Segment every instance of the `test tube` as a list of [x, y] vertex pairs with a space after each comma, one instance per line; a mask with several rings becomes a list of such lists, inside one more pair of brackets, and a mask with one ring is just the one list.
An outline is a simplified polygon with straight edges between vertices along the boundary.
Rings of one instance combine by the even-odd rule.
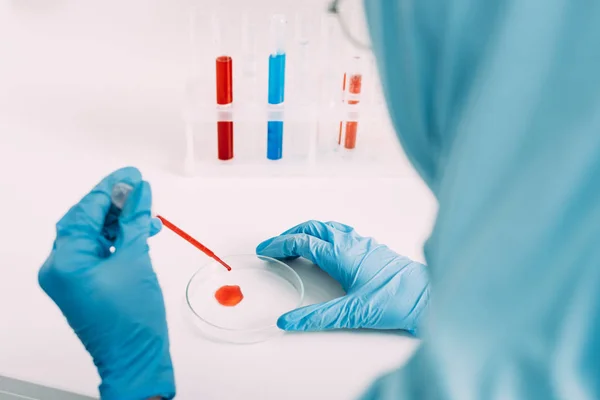
[[[339, 126], [338, 140], [338, 144], [339, 146], [342, 142], [343, 135], [344, 133], [343, 128], [344, 130], [344, 125], [343, 121], [340, 121]], [[344, 95], [346, 90], [347, 75], [348, 74], [344, 73], [342, 83], [342, 95]]]
[[296, 56], [294, 60], [294, 99], [288, 95], [288, 105], [292, 100], [295, 104], [295, 108], [294, 115], [296, 115], [295, 122], [287, 129], [285, 145], [289, 147], [289, 151], [286, 152], [286, 157], [290, 155], [297, 160], [304, 160], [312, 162], [312, 158], [315, 152], [316, 140], [316, 131], [317, 127], [312, 120], [312, 110], [309, 106], [314, 99], [314, 91], [312, 75], [311, 62], [317, 61], [310, 58], [312, 53], [311, 32], [312, 22], [308, 13], [304, 12], [298, 12], [295, 16], [295, 36]]
[[[285, 49], [286, 23], [285, 15], [274, 15], [271, 19], [270, 31], [271, 41], [271, 48], [269, 58], [268, 99], [269, 105], [279, 105], [284, 103], [285, 81], [285, 70], [286, 56]], [[283, 154], [283, 121], [268, 121], [267, 138], [267, 158], [271, 160], [278, 160], [282, 158]]]
[[[216, 60], [216, 102], [218, 108], [230, 108], [233, 101], [233, 61], [231, 56], [229, 56], [223, 47], [221, 32], [221, 23], [218, 17], [213, 16], [213, 24], [216, 46], [218, 53]], [[233, 134], [233, 121], [224, 121], [218, 120], [217, 125], [218, 160], [229, 160], [234, 157]]]
[[338, 78], [339, 71], [336, 67], [339, 61], [341, 55], [340, 44], [342, 42], [340, 33], [339, 22], [335, 17], [328, 14], [321, 17], [321, 36], [320, 41], [321, 59], [321, 63], [320, 91], [321, 103], [325, 106], [331, 107], [341, 101], [341, 93]]
[[242, 35], [241, 39], [242, 45], [242, 69], [244, 80], [244, 100], [253, 102], [256, 100], [257, 68], [257, 61], [256, 57], [257, 47], [257, 39], [256, 34], [257, 28], [254, 16], [246, 13], [242, 17]]
[[256, 30], [257, 28], [255, 23], [254, 16], [246, 13], [242, 17], [242, 39], [243, 74], [245, 78], [252, 77], [250, 78], [255, 78], [257, 74], [257, 66], [256, 55], [257, 45]]
[[308, 96], [310, 82], [309, 81], [309, 55], [310, 39], [309, 35], [310, 29], [310, 20], [306, 14], [296, 14], [296, 41], [298, 46], [298, 50], [296, 76], [295, 89], [298, 94], [299, 103], [305, 103], [309, 101], [309, 94]]
[[[362, 85], [362, 61], [360, 57], [357, 56], [352, 59], [350, 70], [344, 75], [344, 97], [347, 104], [354, 105], [359, 104]], [[358, 121], [346, 121], [345, 128], [341, 130], [338, 139], [338, 144], [343, 146], [347, 149], [354, 149], [356, 146], [356, 142], [358, 127]]]

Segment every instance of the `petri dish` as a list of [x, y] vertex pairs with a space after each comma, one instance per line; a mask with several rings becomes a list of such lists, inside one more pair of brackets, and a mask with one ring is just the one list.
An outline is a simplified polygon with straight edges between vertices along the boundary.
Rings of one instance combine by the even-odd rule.
[[[275, 326], [277, 319], [283, 314], [301, 306], [304, 298], [304, 287], [302, 281], [296, 272], [284, 263], [272, 258], [252, 254], [250, 255], [235, 255], [220, 257], [233, 269], [229, 272], [221, 265], [213, 260], [198, 270], [191, 278], [186, 289], [186, 299], [194, 324], [204, 336], [214, 340], [232, 343], [258, 343], [284, 332]], [[236, 306], [225, 306], [220, 304], [214, 295], [221, 287], [239, 285], [244, 298]]]

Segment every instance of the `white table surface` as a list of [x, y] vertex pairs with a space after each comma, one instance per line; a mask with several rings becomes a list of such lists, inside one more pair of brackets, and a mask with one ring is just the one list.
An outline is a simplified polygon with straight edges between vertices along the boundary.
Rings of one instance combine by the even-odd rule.
[[[148, 1], [142, 13], [128, 2], [115, 13], [116, 2], [98, 2], [93, 10], [71, 1], [12, 1], [0, 5], [0, 172], [0, 202], [3, 211], [0, 233], [0, 374], [95, 396], [99, 379], [90, 358], [57, 309], [37, 285], [37, 272], [51, 248], [55, 224], [64, 212], [106, 174], [122, 165], [136, 165], [152, 184], [155, 208], [220, 254], [249, 253], [262, 240], [306, 219], [337, 220], [355, 226], [360, 233], [371, 235], [409, 257], [422, 261], [422, 244], [431, 227], [435, 206], [430, 194], [406, 162], [401, 177], [393, 179], [234, 179], [185, 178], [176, 173], [183, 150], [178, 101], [183, 81], [171, 78], [183, 69], [170, 39], [181, 33], [174, 22], [183, 12], [183, 2]], [[419, 342], [397, 333], [355, 331], [291, 334], [256, 345], [230, 345], [213, 343], [197, 335], [186, 321], [182, 301], [187, 280], [207, 258], [167, 230], [151, 240], [151, 254], [165, 297], [179, 399], [351, 399], [359, 395], [377, 375], [404, 363]], [[307, 304], [332, 299], [342, 293], [340, 287], [316, 267], [302, 262], [295, 266], [306, 283]], [[164, 23], [154, 47], [130, 52], [127, 46], [152, 31], [157, 20]], [[139, 30], [118, 21], [129, 21], [136, 16]], [[108, 20], [114, 21], [113, 30], [102, 25]]]

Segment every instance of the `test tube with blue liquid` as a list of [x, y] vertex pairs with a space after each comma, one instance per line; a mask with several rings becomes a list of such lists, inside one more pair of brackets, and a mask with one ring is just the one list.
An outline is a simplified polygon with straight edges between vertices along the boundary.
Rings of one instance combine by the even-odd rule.
[[[271, 41], [271, 49], [269, 57], [268, 92], [268, 103], [271, 105], [282, 105], [284, 102], [285, 82], [286, 60], [285, 44], [286, 40], [286, 20], [284, 15], [274, 15], [271, 19], [270, 31]], [[267, 132], [267, 158], [271, 160], [278, 160], [282, 158], [283, 154], [283, 121], [268, 121]]]

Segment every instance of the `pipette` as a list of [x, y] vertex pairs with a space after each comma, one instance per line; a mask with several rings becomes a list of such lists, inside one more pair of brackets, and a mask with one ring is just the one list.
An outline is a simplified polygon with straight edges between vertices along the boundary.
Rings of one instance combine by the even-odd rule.
[[[160, 215], [152, 214], [157, 218], [169, 229], [201, 251], [206, 255], [219, 263], [229, 271], [231, 271], [231, 267], [222, 260], [213, 252], [184, 231]], [[119, 211], [122, 210], [129, 193], [133, 190], [133, 187], [123, 182], [114, 185], [111, 195], [111, 201], [113, 206], [116, 207]]]
[[213, 252], [205, 246], [192, 237], [184, 231], [160, 215], [156, 215], [156, 218], [160, 219], [163, 224], [169, 229], [175, 233], [201, 251], [208, 256], [212, 258], [223, 266], [229, 271], [231, 271], [231, 267], [222, 260]]

